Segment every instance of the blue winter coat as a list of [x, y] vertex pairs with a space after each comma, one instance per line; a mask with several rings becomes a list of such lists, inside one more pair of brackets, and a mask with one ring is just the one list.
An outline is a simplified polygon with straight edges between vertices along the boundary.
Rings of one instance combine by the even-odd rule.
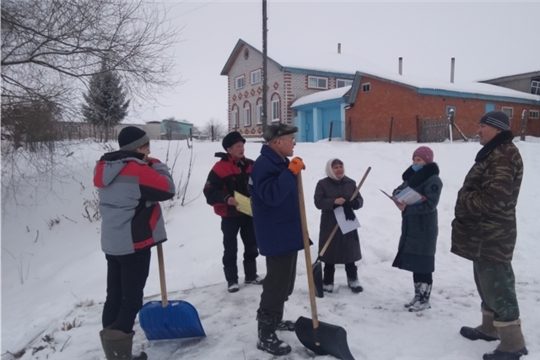
[[281, 158], [278, 154], [267, 145], [262, 145], [261, 154], [256, 160], [253, 166], [249, 184], [252, 203], [252, 208], [256, 238], [260, 253], [265, 256], [278, 256], [294, 252], [303, 249], [303, 240], [301, 223], [297, 182], [297, 178], [288, 168], [289, 160]]

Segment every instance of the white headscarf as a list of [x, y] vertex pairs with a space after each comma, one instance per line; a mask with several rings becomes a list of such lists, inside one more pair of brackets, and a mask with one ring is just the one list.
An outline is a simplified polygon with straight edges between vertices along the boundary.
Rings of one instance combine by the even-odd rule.
[[337, 181], [338, 181], [344, 178], [343, 177], [340, 179], [337, 178], [332, 169], [332, 162], [340, 159], [334, 158], [332, 158], [327, 162], [325, 171], [327, 176]]

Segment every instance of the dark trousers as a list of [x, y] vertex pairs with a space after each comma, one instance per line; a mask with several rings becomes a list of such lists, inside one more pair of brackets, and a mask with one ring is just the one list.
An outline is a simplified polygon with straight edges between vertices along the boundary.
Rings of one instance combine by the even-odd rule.
[[515, 277], [511, 263], [473, 261], [474, 277], [478, 292], [482, 301], [481, 306], [483, 309], [494, 313], [494, 320], [504, 322], [509, 322], [519, 319], [520, 313], [515, 288]]
[[296, 276], [297, 252], [280, 256], [266, 257], [266, 261], [267, 273], [262, 286], [263, 290], [258, 311], [259, 315], [274, 317], [278, 322], [282, 320], [284, 309], [284, 303], [293, 292]]
[[257, 277], [256, 259], [259, 254], [255, 236], [252, 217], [244, 215], [236, 217], [222, 217], [221, 228], [223, 235], [223, 241], [224, 251], [222, 260], [224, 268], [225, 277], [228, 282], [238, 283], [237, 253], [238, 251], [238, 245], [237, 236], [239, 231], [244, 245], [243, 265], [246, 279], [253, 280]]
[[[326, 285], [334, 284], [335, 265], [336, 264], [325, 263], [324, 268], [324, 276], [323, 283]], [[345, 268], [347, 276], [348, 279], [355, 280], [358, 278], [357, 271], [357, 267], [354, 262], [350, 263], [345, 264]]]
[[417, 272], [413, 273], [413, 281], [416, 283], [426, 283], [431, 285], [433, 282], [433, 278], [432, 273], [415, 273]]
[[136, 316], [143, 304], [143, 292], [149, 272], [151, 253], [150, 248], [142, 251], [127, 255], [119, 256], [106, 255], [107, 263], [107, 294], [102, 316], [102, 321], [103, 329], [111, 325], [113, 329], [121, 330], [126, 333], [132, 333]]

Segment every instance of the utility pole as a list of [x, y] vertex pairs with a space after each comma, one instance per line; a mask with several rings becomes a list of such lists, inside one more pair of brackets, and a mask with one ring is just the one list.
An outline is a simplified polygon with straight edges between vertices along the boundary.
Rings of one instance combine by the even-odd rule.
[[264, 135], [267, 127], [267, 111], [268, 107], [267, 90], [267, 37], [267, 0], [262, 0], [262, 12], [263, 20], [262, 18], [263, 28], [263, 79], [262, 102], [262, 131]]

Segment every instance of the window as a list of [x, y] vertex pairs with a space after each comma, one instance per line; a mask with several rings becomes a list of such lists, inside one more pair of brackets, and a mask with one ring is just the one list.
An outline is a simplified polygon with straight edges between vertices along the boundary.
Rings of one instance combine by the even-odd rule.
[[233, 110], [231, 113], [232, 128], [233, 127], [235, 130], [238, 126], [238, 112], [237, 110]]
[[258, 104], [256, 108], [257, 122], [257, 124], [262, 124], [262, 109], [262, 104]]
[[256, 84], [261, 82], [261, 71], [260, 69], [251, 73], [251, 84]]
[[502, 111], [507, 114], [510, 119], [514, 118], [513, 117], [513, 108], [511, 107], [502, 107]]
[[251, 124], [251, 109], [249, 104], [246, 104], [244, 107], [244, 126], [250, 126]]
[[529, 118], [534, 119], [539, 119], [540, 117], [540, 111], [538, 110], [530, 110], [529, 114]]
[[272, 121], [275, 122], [280, 120], [280, 101], [278, 100], [273, 100], [272, 103]]
[[308, 76], [308, 88], [327, 89], [328, 87], [328, 79], [326, 78], [312, 76]]
[[532, 80], [531, 83], [531, 94], [533, 94], [540, 95], [540, 81], [538, 80]]
[[77, 125], [64, 125], [63, 130], [68, 133], [78, 133], [79, 131], [79, 126]]
[[245, 77], [244, 75], [241, 76], [236, 78], [235, 81], [235, 89], [240, 89], [244, 87], [244, 83]]
[[362, 92], [370, 92], [371, 88], [370, 83], [364, 83], [366, 84], [362, 84]]
[[338, 78], [336, 84], [338, 85], [335, 87], [339, 88], [347, 86], [352, 85], [353, 81], [351, 80], [339, 79]]

